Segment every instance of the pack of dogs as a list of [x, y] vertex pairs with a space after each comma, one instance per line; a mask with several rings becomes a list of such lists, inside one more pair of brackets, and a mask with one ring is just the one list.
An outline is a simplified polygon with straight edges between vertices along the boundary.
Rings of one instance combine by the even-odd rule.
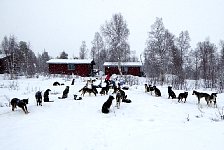
[[[209, 94], [208, 93], [198, 92], [194, 90], [192, 94], [192, 95], [196, 95], [196, 96], [198, 100], [198, 104], [200, 104], [201, 97], [202, 98], [204, 98], [207, 104], [207, 106], [211, 106], [213, 103], [214, 107], [217, 107], [217, 103], [216, 99], [217, 97], [217, 93], [213, 93]], [[178, 98], [176, 95], [174, 91], [173, 91], [171, 86], [168, 86], [168, 99], [178, 99], [179, 104], [181, 102], [186, 103], [188, 95], [188, 92], [184, 91], [186, 92], [179, 93]], [[145, 84], [145, 92], [150, 92], [152, 96], [154, 91], [154, 95], [157, 96], [161, 96], [161, 93], [159, 89], [155, 86], [149, 85], [151, 84]]]
[[[110, 89], [114, 89], [113, 90], [112, 94], [115, 94], [115, 96], [111, 95], [109, 95], [108, 99], [103, 103], [102, 108], [102, 113], [106, 113], [106, 114], [110, 112], [110, 108], [114, 99], [116, 100], [116, 105], [114, 106], [118, 108], [119, 110], [122, 102], [126, 103], [130, 103], [133, 102], [129, 99], [128, 99], [126, 94], [124, 90], [128, 90], [128, 88], [122, 89], [118, 83], [118, 86], [113, 85], [113, 86], [109, 85], [109, 82], [106, 82], [106, 86], [104, 87], [100, 86], [96, 86], [92, 84], [89, 87], [87, 84], [82, 88], [78, 91], [81, 92], [81, 97], [76, 94], [74, 94], [74, 100], [82, 100], [82, 96], [83, 98], [86, 93], [89, 93], [89, 95], [93, 94], [96, 96], [98, 93], [97, 88], [101, 88], [100, 93], [102, 97], [102, 95], [106, 95], [110, 94], [108, 93]], [[208, 106], [210, 106], [214, 103], [214, 107], [217, 107], [217, 103], [216, 99], [217, 97], [217, 93], [213, 93], [209, 94], [208, 93], [198, 92], [194, 90], [192, 94], [196, 96], [199, 104], [201, 99], [204, 98]], [[17, 106], [22, 109], [25, 114], [29, 113], [27, 109], [28, 99], [25, 99], [13, 98], [10, 103], [12, 107], [12, 111], [14, 111], [17, 107]], [[179, 104], [181, 102], [186, 103], [188, 95], [188, 92], [179, 93], [178, 98], [176, 95], [171, 86], [168, 86], [168, 99], [172, 98], [173, 99], [178, 99]], [[54, 102], [49, 100], [49, 95], [50, 89], [47, 89], [44, 93], [42, 97], [42, 92], [43, 91], [38, 91], [35, 93], [36, 105], [38, 106], [42, 106], [42, 98], [43, 96], [43, 101], [46, 102]], [[152, 96], [154, 92], [155, 97], [161, 97], [161, 91], [155, 86], [145, 84], [145, 92], [149, 92]], [[69, 90], [69, 86], [66, 86], [63, 92], [62, 97], [57, 97], [60, 99], [64, 99], [68, 97]], [[53, 85], [54, 86], [62, 85], [59, 82], [54, 82]], [[72, 85], [74, 85], [74, 78], [72, 81]]]

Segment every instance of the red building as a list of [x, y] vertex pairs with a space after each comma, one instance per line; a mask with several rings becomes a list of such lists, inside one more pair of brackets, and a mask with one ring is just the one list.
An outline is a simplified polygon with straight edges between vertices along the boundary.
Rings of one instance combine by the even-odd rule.
[[95, 64], [93, 60], [81, 59], [52, 59], [46, 62], [49, 64], [49, 73], [52, 74], [66, 74], [70, 75], [72, 74], [82, 76], [91, 76], [93, 68], [93, 64], [94, 66]]
[[[141, 71], [143, 70], [142, 67], [143, 66], [141, 62], [121, 62], [121, 71], [123, 75], [127, 75], [142, 76], [143, 72]], [[105, 74], [110, 74], [108, 73], [115, 74], [120, 74], [118, 68], [118, 62], [105, 62], [104, 65], [105, 70]]]

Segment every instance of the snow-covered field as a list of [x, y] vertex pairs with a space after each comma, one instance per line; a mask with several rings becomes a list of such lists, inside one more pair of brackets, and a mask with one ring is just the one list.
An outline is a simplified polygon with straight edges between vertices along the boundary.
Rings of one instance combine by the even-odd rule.
[[[125, 150], [155, 150], [159, 149], [186, 150], [194, 149], [201, 150], [223, 150], [224, 146], [223, 142], [224, 136], [224, 122], [221, 118], [218, 110], [222, 111], [224, 94], [218, 94], [217, 102], [219, 109], [211, 107], [207, 107], [205, 101], [201, 99], [201, 104], [198, 108], [196, 96], [192, 95], [192, 91], [188, 91], [189, 95], [186, 103], [178, 103], [177, 100], [168, 99], [167, 86], [158, 87], [161, 91], [163, 97], [158, 97], [144, 92], [144, 82], [140, 82], [140, 84], [131, 86], [129, 90], [125, 91], [132, 103], [122, 103], [120, 109], [115, 108], [115, 103], [113, 103], [110, 114], [102, 114], [101, 111], [102, 104], [107, 100], [108, 95], [102, 96], [99, 93], [97, 96], [86, 94], [81, 101], [73, 100], [73, 94], [81, 94], [78, 92], [86, 83], [84, 78], [76, 78], [74, 85], [71, 85], [72, 79], [58, 78], [48, 78], [44, 77], [28, 79], [8, 80], [4, 80], [1, 76], [0, 91], [0, 120], [0, 149], [3, 150]], [[28, 110], [30, 113], [26, 114], [18, 107], [13, 113], [8, 105], [8, 101], [14, 97], [21, 98], [29, 98]], [[36, 106], [34, 93], [39, 90], [44, 91], [51, 88], [50, 99], [55, 101], [51, 103], [43, 103], [43, 106]], [[70, 85], [70, 91], [67, 99], [59, 99], [66, 85]], [[66, 84], [62, 86], [53, 87], [52, 84], [56, 81]], [[177, 96], [182, 91], [174, 90]], [[205, 91], [209, 93], [216, 91]]]

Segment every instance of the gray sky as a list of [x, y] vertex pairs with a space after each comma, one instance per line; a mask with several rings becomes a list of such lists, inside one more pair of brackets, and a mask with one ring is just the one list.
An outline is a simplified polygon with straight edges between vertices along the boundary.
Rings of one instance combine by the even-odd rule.
[[192, 48], [196, 48], [196, 42], [203, 41], [209, 36], [211, 42], [215, 43], [218, 46], [220, 40], [224, 40], [224, 0], [0, 0], [0, 40], [1, 42], [4, 36], [15, 35], [20, 42], [22, 40], [31, 43], [31, 49], [36, 53], [42, 53], [45, 49], [53, 57], [59, 56], [63, 50], [68, 53], [70, 58], [74, 56], [78, 56], [79, 51], [82, 41], [86, 41], [88, 49], [91, 50], [91, 41], [93, 40], [95, 32], [100, 32], [100, 26], [105, 24], [105, 21], [111, 20], [113, 14], [117, 13], [121, 13], [127, 22], [130, 32], [129, 41], [131, 49], [136, 51], [136, 56], [143, 52], [148, 33], [151, 29], [151, 25], [155, 22], [156, 17], [161, 17], [166, 28], [172, 33], [178, 36], [181, 31], [188, 30], [191, 38], [191, 44]]

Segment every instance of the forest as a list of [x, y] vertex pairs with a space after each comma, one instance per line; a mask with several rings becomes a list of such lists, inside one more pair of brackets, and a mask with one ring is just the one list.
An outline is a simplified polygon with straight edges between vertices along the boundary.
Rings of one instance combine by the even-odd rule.
[[[154, 23], [151, 26], [151, 30], [148, 31], [148, 36], [145, 43], [145, 49], [142, 50], [142, 55], [136, 57], [136, 52], [131, 49], [128, 40], [130, 33], [127, 22], [120, 12], [112, 16], [111, 20], [107, 20], [104, 24], [100, 26], [100, 30], [94, 34], [94, 38], [91, 43], [93, 45], [88, 49], [85, 39], [82, 42], [79, 49], [74, 51], [79, 51], [79, 56], [73, 56], [73, 59], [85, 59], [89, 58], [94, 59], [95, 63], [96, 63], [95, 68], [104, 71], [103, 63], [107, 61], [112, 62], [134, 62], [139, 61], [143, 63], [144, 76], [147, 77], [149, 83], [156, 85], [171, 84], [176, 89], [185, 89], [188, 81], [193, 79], [195, 82], [195, 88], [201, 87], [200, 82], [206, 88], [217, 89], [221, 92], [223, 92], [224, 62], [224, 41], [221, 39], [218, 45], [213, 44], [207, 36], [204, 41], [199, 41], [194, 49], [190, 44], [191, 41], [190, 34], [187, 30], [180, 32], [178, 36], [172, 33], [164, 26], [162, 18], [156, 18]], [[47, 52], [52, 50], [45, 50], [41, 53], [34, 54], [36, 53], [29, 47], [33, 44], [25, 41], [19, 41], [15, 35], [6, 35], [2, 40], [0, 47], [0, 54], [5, 55], [6, 61], [6, 69], [5, 73], [8, 73], [13, 80], [16, 76], [23, 75], [27, 77], [32, 77], [37, 74], [48, 75], [48, 66], [46, 62], [52, 58]], [[70, 59], [64, 49], [57, 58], [62, 59]]]

